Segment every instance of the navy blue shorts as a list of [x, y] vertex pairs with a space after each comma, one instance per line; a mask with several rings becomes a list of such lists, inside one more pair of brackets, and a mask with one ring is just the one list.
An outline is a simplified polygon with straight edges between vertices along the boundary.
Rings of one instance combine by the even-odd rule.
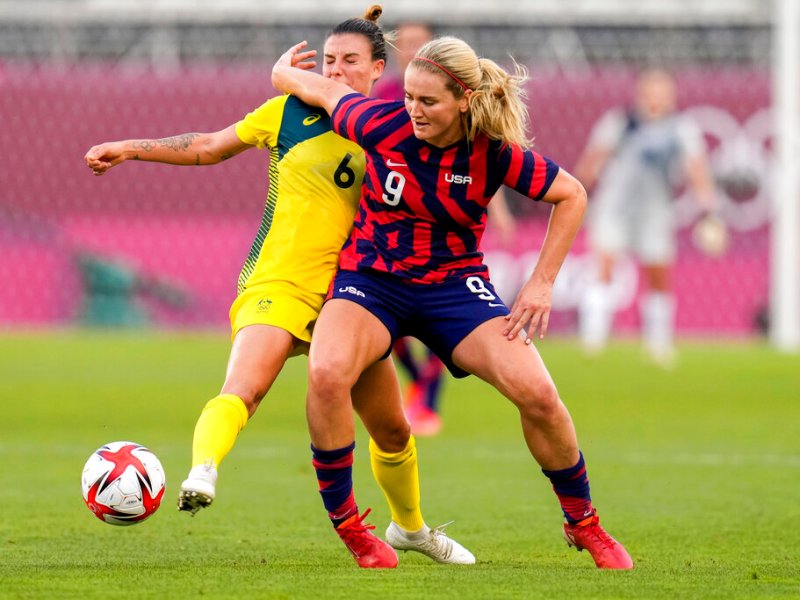
[[[464, 377], [469, 374], [452, 363], [452, 353], [455, 347], [480, 324], [495, 317], [508, 315], [510, 311], [495, 292], [491, 283], [480, 277], [475, 276], [440, 283], [428, 284], [408, 283], [394, 276], [377, 272], [339, 271], [334, 279], [329, 297], [350, 300], [364, 307], [381, 321], [390, 333], [392, 345], [399, 337], [411, 336], [420, 340], [441, 359], [455, 377]], [[391, 354], [391, 343], [383, 358]]]

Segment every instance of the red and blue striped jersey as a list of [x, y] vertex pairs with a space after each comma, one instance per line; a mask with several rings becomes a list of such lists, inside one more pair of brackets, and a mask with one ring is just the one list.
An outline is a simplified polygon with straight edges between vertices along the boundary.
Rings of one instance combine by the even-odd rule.
[[340, 135], [357, 143], [365, 150], [367, 161], [360, 202], [352, 233], [343, 247], [339, 260], [339, 269], [356, 271], [373, 270], [387, 272], [414, 283], [432, 283], [475, 275], [488, 278], [488, 270], [483, 261], [480, 243], [486, 225], [487, 205], [500, 186], [504, 184], [535, 200], [542, 199], [560, 169], [555, 163], [528, 149], [491, 140], [479, 133], [470, 144], [465, 140], [440, 149], [415, 137], [410, 118], [403, 103], [372, 99], [359, 94], [349, 94], [341, 100], [332, 114], [333, 130]]

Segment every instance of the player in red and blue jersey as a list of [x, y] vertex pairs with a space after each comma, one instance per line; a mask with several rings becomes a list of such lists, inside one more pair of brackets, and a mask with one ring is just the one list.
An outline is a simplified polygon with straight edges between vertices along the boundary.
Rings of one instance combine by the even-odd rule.
[[[445, 381], [443, 362], [428, 348], [419, 348], [407, 336], [396, 340], [393, 345], [394, 356], [410, 377], [404, 400], [406, 414], [415, 436], [435, 435], [441, 430], [442, 422], [440, 415], [440, 398]], [[377, 82], [371, 96], [377, 98], [403, 101], [405, 96], [403, 76], [406, 68], [421, 47], [434, 38], [434, 30], [430, 25], [419, 21], [406, 21], [399, 24], [395, 32], [393, 45], [396, 64], [394, 72], [387, 73]], [[515, 223], [504, 192], [505, 187], [501, 187], [489, 205], [488, 223], [506, 244], [513, 239]]]
[[[355, 227], [341, 253], [338, 272], [319, 317], [309, 355], [308, 421], [314, 455], [335, 452], [346, 456], [354, 440], [354, 422], [349, 410], [351, 389], [362, 371], [388, 356], [393, 340], [402, 335], [415, 336], [433, 350], [457, 378], [473, 373], [493, 385], [517, 406], [527, 447], [553, 485], [565, 517], [564, 534], [569, 545], [588, 550], [599, 568], [630, 569], [634, 565], [627, 551], [602, 528], [591, 499], [586, 468], [570, 415], [530, 338], [546, 335], [554, 280], [574, 240], [586, 207], [586, 192], [577, 180], [551, 161], [529, 149], [526, 137], [527, 112], [522, 99], [523, 68], [512, 75], [488, 59], [479, 59], [468, 45], [458, 38], [444, 37], [425, 44], [405, 72], [405, 104], [372, 100], [339, 83], [290, 66], [305, 42], [287, 51], [273, 70], [273, 85], [331, 113], [334, 131], [362, 146], [368, 159]], [[480, 248], [488, 202], [501, 185], [508, 185], [531, 198], [554, 204], [549, 226], [535, 269], [509, 310], [493, 290]], [[350, 471], [344, 469], [337, 475], [329, 471], [327, 484], [351, 489]], [[390, 526], [386, 534], [391, 544], [395, 533]]]
[[343, 97], [334, 114], [334, 131], [358, 143], [369, 155], [361, 202], [352, 234], [340, 254], [339, 269], [359, 271], [368, 270], [388, 272], [410, 283], [431, 283], [472, 276], [488, 279], [488, 271], [479, 248], [487, 218], [487, 205], [503, 183], [534, 200], [541, 200], [560, 170], [556, 164], [532, 151], [481, 136], [442, 148], [437, 148], [414, 135], [414, 127], [403, 104], [367, 98], [357, 93]]

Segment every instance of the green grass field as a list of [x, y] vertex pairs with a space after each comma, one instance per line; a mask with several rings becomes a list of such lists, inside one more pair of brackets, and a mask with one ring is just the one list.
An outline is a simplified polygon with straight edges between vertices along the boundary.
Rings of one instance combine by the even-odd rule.
[[[588, 555], [568, 548], [560, 536], [560, 510], [547, 482], [525, 450], [514, 408], [475, 378], [446, 382], [443, 410], [445, 426], [439, 437], [418, 440], [425, 516], [431, 526], [455, 519], [447, 531], [473, 551], [479, 562], [473, 567], [441, 566], [413, 553], [401, 555], [397, 570], [360, 571], [331, 530], [316, 490], [304, 420], [305, 359], [292, 360], [222, 466], [216, 505], [193, 518], [175, 511], [176, 490], [189, 465], [192, 427], [200, 409], [221, 385], [228, 348], [226, 335], [62, 333], [0, 336], [0, 598], [715, 598], [800, 597], [800, 360], [759, 345], [728, 343], [684, 344], [677, 369], [667, 374], [643, 363], [636, 344], [619, 343], [598, 361], [585, 362], [570, 341], [548, 340], [540, 347], [576, 423], [589, 468], [595, 502], [608, 529], [627, 546], [637, 564], [633, 572], [598, 572]], [[103, 525], [83, 506], [79, 475], [89, 454], [103, 443], [124, 439], [143, 443], [159, 455], [167, 473], [167, 494], [158, 514], [134, 528]], [[364, 434], [360, 430], [355, 477], [359, 506], [374, 508], [370, 518], [382, 535], [390, 514], [370, 475]]]

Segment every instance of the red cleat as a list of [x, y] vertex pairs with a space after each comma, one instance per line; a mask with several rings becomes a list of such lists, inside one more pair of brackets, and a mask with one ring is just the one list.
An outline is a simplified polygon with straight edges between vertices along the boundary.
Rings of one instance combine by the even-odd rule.
[[564, 524], [564, 536], [569, 546], [575, 546], [580, 552], [586, 548], [594, 560], [597, 567], [603, 569], [632, 569], [634, 565], [632, 559], [624, 547], [607, 533], [599, 524], [599, 518], [596, 514], [573, 525], [568, 523]]
[[363, 520], [372, 509], [367, 509], [362, 516], [354, 515], [339, 525], [336, 529], [338, 535], [353, 555], [359, 566], [363, 568], [395, 568], [398, 563], [397, 554], [391, 546], [370, 532], [375, 529], [374, 525], [365, 524]]
[[406, 416], [411, 428], [412, 433], [416, 436], [425, 437], [435, 436], [439, 433], [442, 427], [441, 417], [435, 412], [419, 403], [420, 404], [413, 405], [406, 407]]
[[415, 382], [411, 382], [406, 389], [404, 396], [403, 403], [405, 407], [414, 407], [423, 405], [424, 391], [423, 386], [420, 384]]

